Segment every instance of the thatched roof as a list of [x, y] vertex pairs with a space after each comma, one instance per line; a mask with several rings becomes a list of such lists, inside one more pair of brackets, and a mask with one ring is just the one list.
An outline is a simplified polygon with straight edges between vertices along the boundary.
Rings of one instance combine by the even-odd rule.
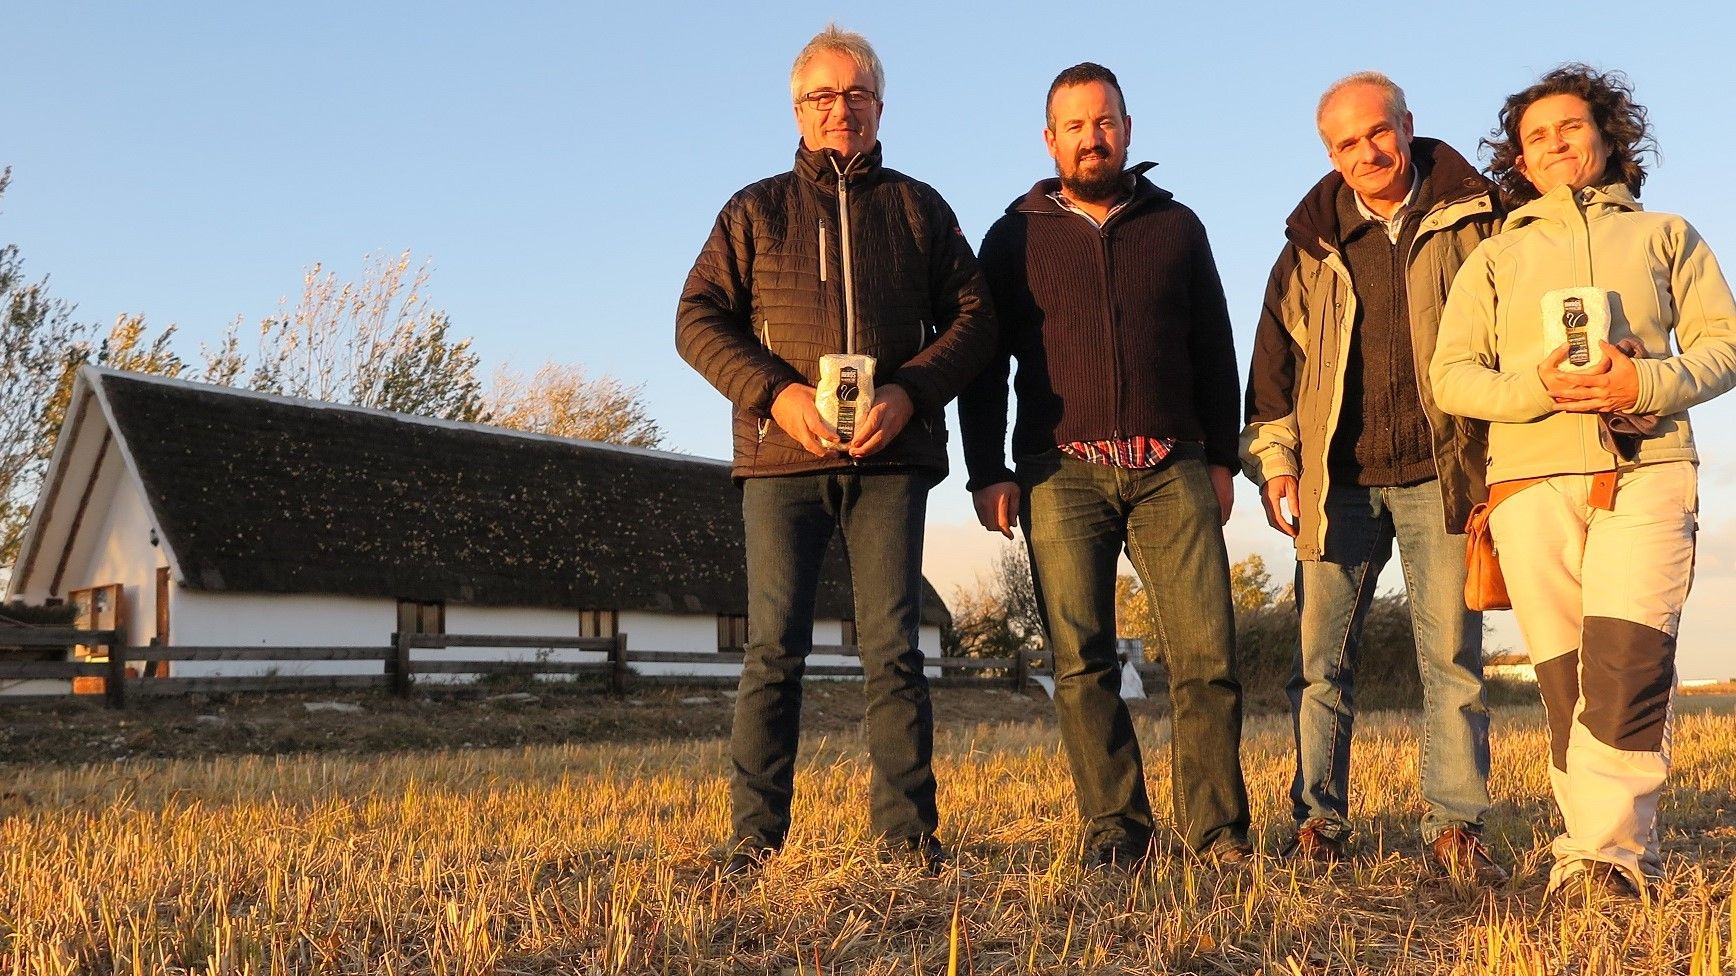
[[[104, 370], [93, 371], [187, 587], [217, 591], [342, 594], [492, 605], [745, 614], [746, 588], [740, 497], [724, 462], [291, 399]], [[818, 588], [820, 617], [853, 617], [847, 569], [835, 541]], [[947, 610], [926, 583], [925, 622], [942, 623]]]

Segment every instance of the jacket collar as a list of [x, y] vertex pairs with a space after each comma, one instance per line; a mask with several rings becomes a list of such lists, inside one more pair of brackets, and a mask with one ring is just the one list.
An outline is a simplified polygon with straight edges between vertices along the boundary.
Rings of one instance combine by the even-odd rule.
[[1564, 222], [1571, 217], [1576, 217], [1582, 208], [1587, 211], [1606, 208], [1623, 211], [1639, 211], [1643, 208], [1625, 184], [1618, 182], [1576, 191], [1564, 184], [1513, 211], [1509, 216], [1505, 227], [1510, 229], [1535, 221]]
[[832, 149], [810, 150], [799, 139], [795, 160], [794, 170], [797, 175], [807, 180], [835, 189], [839, 172], [843, 171], [851, 184], [859, 184], [878, 178], [882, 168], [882, 147], [878, 140], [869, 152], [846, 159]]
[[[1057, 176], [1037, 181], [1027, 193], [1013, 201], [1006, 209], [1007, 214], [1016, 213], [1071, 214], [1068, 210], [1056, 204], [1049, 196], [1061, 189], [1061, 182]], [[1173, 194], [1157, 186], [1143, 174], [1156, 166], [1155, 162], [1146, 161], [1129, 168], [1126, 172], [1133, 177], [1133, 196], [1115, 218], [1119, 220], [1129, 213], [1141, 207], [1173, 199]]]
[[[1495, 186], [1448, 144], [1429, 137], [1415, 137], [1411, 145], [1412, 159], [1422, 180], [1414, 206], [1425, 215], [1447, 206], [1480, 197], [1494, 198]], [[1298, 247], [1319, 258], [1336, 249], [1339, 236], [1338, 200], [1345, 183], [1341, 175], [1332, 170], [1311, 188], [1286, 220], [1286, 236]]]

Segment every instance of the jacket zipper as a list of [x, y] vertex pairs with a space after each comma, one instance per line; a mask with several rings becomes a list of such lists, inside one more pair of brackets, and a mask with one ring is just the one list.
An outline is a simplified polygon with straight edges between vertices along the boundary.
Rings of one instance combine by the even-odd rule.
[[[1442, 477], [1440, 461], [1436, 448], [1440, 435], [1427, 407], [1423, 375], [1416, 371], [1416, 358], [1417, 338], [1413, 330], [1411, 334], [1411, 363], [1414, 383], [1426, 426], [1430, 433], [1429, 451], [1431, 464], [1438, 482]], [[1403, 255], [1400, 270], [1406, 295], [1407, 317], [1412, 307], [1409, 284], [1409, 269], [1415, 259], [1421, 240], [1426, 236], [1445, 229], [1444, 225], [1440, 227], [1429, 227], [1428, 220], [1445, 211], [1443, 205], [1423, 214], [1408, 248]], [[1458, 424], [1453, 418], [1448, 418], [1448, 424]], [[1406, 322], [1407, 328], [1411, 328], [1411, 322]], [[1447, 499], [1443, 490], [1443, 503]]]
[[[762, 418], [757, 423], [757, 440], [762, 445], [769, 429], [770, 418]], [[772, 340], [770, 334], [770, 326], [769, 319], [762, 320], [762, 341], [768, 351], [772, 349]]]
[[1586, 191], [1575, 191], [1573, 196], [1574, 210], [1579, 219], [1577, 225], [1573, 228], [1576, 248], [1580, 252], [1583, 272], [1579, 283], [1582, 287], [1595, 285], [1592, 258], [1590, 251], [1589, 216], [1586, 204], [1590, 203], [1591, 195]]
[[[917, 352], [921, 351], [925, 344], [927, 338], [926, 325], [926, 320], [918, 319], [917, 324], [918, 339], [917, 346]], [[926, 432], [932, 435], [933, 429], [931, 422], [926, 416], [920, 418], [923, 427]]]
[[825, 219], [821, 219], [818, 223], [819, 243], [819, 280], [823, 283], [828, 282], [827, 253], [827, 227]]
[[1103, 296], [1104, 322], [1109, 334], [1111, 355], [1111, 371], [1114, 407], [1113, 438], [1120, 441], [1123, 437], [1120, 421], [1125, 416], [1123, 408], [1122, 355], [1121, 343], [1114, 316], [1114, 304], [1112, 262], [1112, 250], [1106, 224], [1098, 229], [1100, 248], [1100, 282]]
[[[1578, 220], [1569, 233], [1580, 258], [1582, 273], [1577, 284], [1582, 287], [1595, 285], [1590, 242], [1589, 222], [1590, 218], [1588, 206], [1593, 197], [1590, 189], [1575, 189], [1570, 199], [1570, 203]], [[1623, 460], [1618, 453], [1611, 452], [1617, 474], [1622, 470]], [[1587, 455], [1588, 462], [1594, 455], [1590, 455], [1582, 438], [1581, 455]], [[1600, 441], [1597, 446], [1602, 454], [1602, 445]]]
[[839, 214], [839, 250], [843, 283], [845, 354], [854, 354], [856, 345], [850, 224], [847, 173], [859, 156], [852, 157], [850, 161], [840, 168], [834, 155], [832, 162], [837, 175], [837, 190]]

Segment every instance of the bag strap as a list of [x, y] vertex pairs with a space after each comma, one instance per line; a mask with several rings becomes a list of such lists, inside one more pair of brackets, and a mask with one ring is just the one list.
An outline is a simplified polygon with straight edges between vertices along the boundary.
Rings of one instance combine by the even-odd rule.
[[1467, 520], [1466, 532], [1471, 532], [1486, 522], [1496, 506], [1521, 490], [1545, 481], [1548, 477], [1532, 477], [1534, 478], [1516, 479], [1498, 482], [1490, 485], [1488, 499], [1473, 508]]

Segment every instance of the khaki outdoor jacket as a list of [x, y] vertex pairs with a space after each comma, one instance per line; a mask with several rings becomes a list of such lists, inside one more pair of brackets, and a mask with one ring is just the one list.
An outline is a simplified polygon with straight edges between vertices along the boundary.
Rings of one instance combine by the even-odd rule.
[[1634, 412], [1657, 414], [1663, 419], [1656, 436], [1644, 440], [1635, 464], [1697, 459], [1686, 410], [1736, 386], [1736, 302], [1712, 252], [1688, 223], [1674, 214], [1645, 212], [1623, 184], [1574, 191], [1564, 185], [1513, 212], [1503, 232], [1478, 248], [1454, 282], [1430, 372], [1438, 403], [1451, 413], [1490, 420], [1488, 481], [1615, 470], [1618, 458], [1600, 444], [1596, 415], [1557, 412], [1536, 370], [1552, 350], [1543, 348], [1541, 297], [1552, 289], [1594, 285], [1610, 292], [1610, 342], [1631, 336], [1644, 344], [1648, 358], [1634, 360], [1640, 392]]
[[[1300, 532], [1295, 539], [1298, 559], [1316, 560], [1322, 557], [1327, 529], [1325, 501], [1330, 484], [1328, 454], [1341, 412], [1345, 388], [1343, 372], [1357, 318], [1357, 298], [1338, 246], [1336, 198], [1344, 180], [1335, 172], [1323, 178], [1290, 215], [1285, 232], [1288, 239], [1270, 275], [1257, 331], [1247, 397], [1247, 424], [1241, 436], [1243, 470], [1258, 486], [1281, 474], [1299, 477]], [[1483, 476], [1484, 425], [1444, 413], [1421, 378], [1427, 375], [1442, 312], [1453, 277], [1469, 255], [1498, 229], [1499, 210], [1493, 186], [1452, 148], [1434, 139], [1416, 138], [1411, 147], [1429, 189], [1407, 263], [1407, 290], [1418, 393], [1431, 429], [1434, 456], [1446, 514], [1444, 530], [1460, 534], [1471, 508], [1486, 495]]]

